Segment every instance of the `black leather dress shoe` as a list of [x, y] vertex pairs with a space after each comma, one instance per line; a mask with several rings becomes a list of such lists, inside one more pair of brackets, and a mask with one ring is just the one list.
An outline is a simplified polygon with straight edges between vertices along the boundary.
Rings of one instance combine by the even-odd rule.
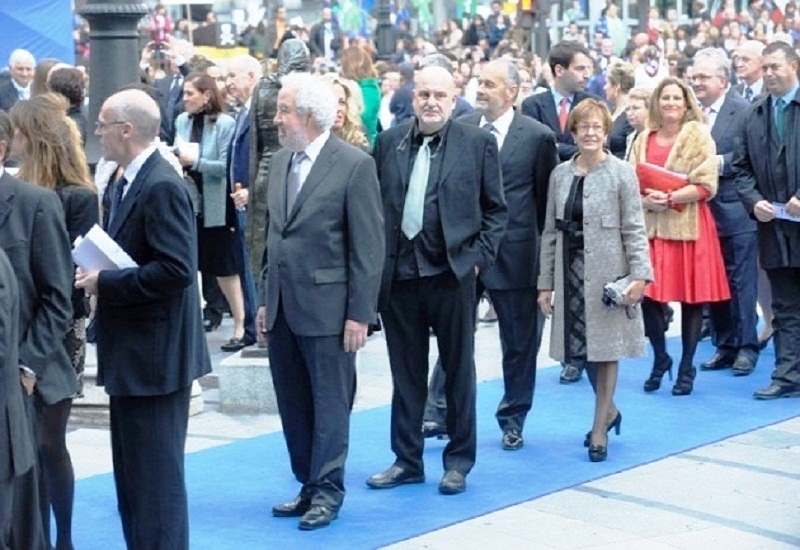
[[253, 345], [255, 341], [244, 338], [231, 338], [229, 342], [221, 346], [221, 350], [225, 352], [237, 352], [245, 347]]
[[320, 504], [314, 504], [302, 517], [297, 527], [301, 530], [310, 531], [328, 526], [334, 520], [339, 516], [337, 511]]
[[425, 479], [424, 474], [420, 474], [414, 473], [397, 464], [393, 464], [392, 466], [382, 473], [371, 476], [366, 480], [366, 484], [370, 487], [376, 489], [384, 489], [393, 488], [403, 484], [409, 484], [424, 483]]
[[582, 370], [574, 365], [564, 364], [562, 371], [560, 375], [560, 384], [568, 384], [576, 382], [580, 380], [582, 375]]
[[745, 376], [751, 374], [754, 370], [756, 365], [756, 361], [744, 355], [739, 354], [737, 357], [732, 366], [732, 371], [735, 376]]
[[770, 386], [757, 391], [753, 395], [754, 398], [760, 400], [769, 400], [784, 397], [800, 397], [800, 387], [780, 385], [773, 382]]
[[222, 317], [216, 317], [212, 318], [203, 318], [203, 325], [205, 332], [211, 332], [215, 330], [220, 327], [222, 321]]
[[710, 359], [700, 364], [700, 369], [706, 371], [727, 369], [732, 367], [736, 357], [724, 352], [717, 350]]
[[524, 441], [519, 430], [515, 428], [509, 428], [504, 430], [502, 438], [502, 448], [505, 450], [518, 450], [523, 447]]
[[423, 437], [428, 438], [436, 437], [439, 439], [444, 439], [447, 435], [447, 431], [446, 426], [436, 422], [431, 421], [423, 422], [422, 429]]
[[311, 508], [311, 500], [298, 495], [295, 499], [289, 502], [273, 506], [272, 511], [273, 516], [278, 517], [301, 517]]
[[466, 478], [461, 472], [454, 470], [448, 470], [444, 475], [439, 485], [439, 492], [443, 494], [449, 495], [463, 493], [466, 489]]

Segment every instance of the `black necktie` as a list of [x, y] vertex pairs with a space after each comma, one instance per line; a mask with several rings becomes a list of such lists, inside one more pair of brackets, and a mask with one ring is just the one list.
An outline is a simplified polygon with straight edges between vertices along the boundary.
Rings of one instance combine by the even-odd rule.
[[124, 197], [124, 192], [128, 183], [125, 177], [123, 175], [115, 184], [114, 195], [114, 199], [110, 209], [109, 222], [108, 226], [110, 227], [119, 211]]

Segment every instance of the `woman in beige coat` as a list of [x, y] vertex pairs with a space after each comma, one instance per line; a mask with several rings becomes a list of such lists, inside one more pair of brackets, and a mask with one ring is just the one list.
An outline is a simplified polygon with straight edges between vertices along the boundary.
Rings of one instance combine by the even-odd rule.
[[[607, 455], [607, 432], [614, 428], [618, 434], [622, 417], [613, 400], [620, 358], [645, 355], [644, 325], [636, 305], [643, 295], [645, 284], [653, 279], [637, 179], [631, 167], [604, 150], [603, 146], [611, 127], [611, 116], [607, 107], [597, 100], [585, 99], [571, 111], [568, 124], [580, 152], [570, 161], [559, 165], [551, 175], [546, 218], [540, 251], [539, 304], [546, 317], [552, 317], [550, 356], [562, 362], [584, 361], [596, 397], [594, 421], [586, 442], [591, 461], [603, 461]], [[630, 283], [622, 286], [620, 305], [613, 307], [603, 304], [604, 285], [627, 275]]]

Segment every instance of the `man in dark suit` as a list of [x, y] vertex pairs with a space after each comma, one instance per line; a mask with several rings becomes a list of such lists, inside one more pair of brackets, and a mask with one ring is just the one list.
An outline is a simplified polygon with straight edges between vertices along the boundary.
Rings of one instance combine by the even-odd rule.
[[169, 55], [169, 65], [170, 75], [153, 81], [153, 86], [159, 94], [160, 99], [159, 104], [161, 119], [159, 135], [161, 139], [169, 145], [173, 144], [175, 136], [175, 130], [174, 123], [179, 114], [185, 110], [183, 102], [183, 87], [184, 77], [188, 75], [190, 71], [189, 63], [181, 57]]
[[740, 134], [742, 118], [749, 105], [736, 91], [729, 87], [730, 61], [724, 50], [717, 48], [706, 48], [696, 53], [689, 75], [695, 94], [707, 116], [716, 145], [720, 176], [717, 193], [710, 203], [717, 227], [732, 300], [709, 305], [712, 324], [712, 340], [717, 350], [711, 358], [700, 365], [702, 371], [732, 368], [734, 375], [748, 375], [754, 370], [759, 354], [756, 305], [757, 293], [757, 255], [758, 247], [756, 221], [750, 218], [739, 199], [733, 174], [733, 160], [734, 140]]
[[748, 40], [735, 49], [734, 58], [736, 72], [739, 82], [736, 87], [736, 91], [746, 100], [751, 104], [764, 90], [763, 85], [761, 61], [763, 52], [765, 46], [761, 41], [755, 40]]
[[746, 209], [758, 222], [759, 257], [771, 283], [776, 361], [771, 385], [755, 392], [754, 397], [760, 399], [800, 396], [800, 224], [795, 220], [787, 220], [783, 214], [800, 219], [800, 159], [797, 154], [800, 149], [800, 85], [797, 78], [800, 59], [792, 47], [782, 42], [773, 42], [763, 51], [764, 84], [766, 93], [756, 100], [746, 113], [735, 148], [734, 169], [739, 195]]
[[550, 90], [526, 98], [522, 103], [521, 112], [544, 124], [556, 133], [557, 145], [560, 161], [570, 160], [578, 151], [566, 122], [570, 111], [585, 98], [593, 96], [584, 91], [593, 73], [594, 64], [587, 49], [577, 42], [563, 41], [552, 47], [547, 58], [553, 75], [554, 83]]
[[[536, 303], [536, 285], [539, 236], [543, 227], [550, 173], [558, 162], [554, 133], [541, 123], [514, 112], [513, 108], [519, 89], [520, 75], [515, 64], [507, 60], [495, 60], [487, 65], [481, 73], [476, 105], [478, 112], [458, 119], [463, 122], [476, 125], [490, 132], [498, 141], [505, 196], [508, 207], [508, 226], [499, 247], [496, 263], [480, 275], [476, 294], [480, 296], [486, 288], [497, 313], [503, 354], [504, 395], [498, 407], [496, 417], [503, 433], [501, 444], [505, 450], [519, 450], [523, 445], [522, 431], [527, 414], [531, 409], [536, 377], [536, 361], [543, 325]], [[434, 372], [429, 390], [443, 401], [444, 377]], [[436, 417], [430, 417], [427, 406], [424, 427], [429, 421], [443, 426], [447, 408], [438, 410]]]
[[[63, 342], [72, 321], [71, 289], [72, 277], [72, 264], [69, 241], [60, 200], [55, 193], [17, 180], [3, 171], [0, 177], [0, 246], [9, 257], [19, 287], [19, 334], [18, 345], [20, 378], [27, 394], [25, 402], [31, 433], [36, 433], [34, 404], [36, 399], [51, 405], [66, 398], [77, 390], [77, 379]], [[15, 512], [25, 518], [24, 522], [17, 523], [12, 530], [16, 548], [42, 548], [37, 544], [44, 538], [38, 494], [40, 473], [38, 467], [30, 470], [15, 483]], [[5, 160], [12, 128], [4, 112], [0, 117], [0, 168]]]
[[337, 58], [342, 45], [342, 34], [338, 23], [333, 18], [331, 8], [327, 7], [322, 9], [322, 20], [314, 25], [311, 29], [310, 34], [310, 41], [309, 45], [312, 52], [315, 57], [319, 56], [329, 60], [333, 60]]
[[196, 225], [190, 198], [180, 177], [153, 145], [160, 123], [158, 105], [140, 90], [126, 90], [109, 97], [98, 114], [97, 131], [103, 147], [103, 157], [124, 166], [123, 177], [116, 183], [107, 225], [109, 234], [138, 265], [133, 268], [85, 272], [78, 269], [75, 284], [97, 298], [97, 326], [98, 385], [104, 386], [110, 397], [110, 420], [113, 463], [118, 505], [128, 549], [189, 548], [188, 510], [184, 476], [184, 452], [192, 381], [211, 371], [201, 320], [197, 274], [197, 252]]
[[414, 92], [415, 120], [383, 132], [378, 139], [375, 155], [383, 200], [386, 232], [386, 253], [379, 305], [387, 341], [394, 387], [390, 441], [397, 460], [389, 469], [366, 480], [372, 488], [389, 488], [424, 481], [422, 420], [426, 396], [430, 328], [435, 332], [446, 378], [448, 444], [443, 457], [445, 472], [438, 490], [446, 495], [465, 491], [466, 477], [475, 463], [476, 443], [474, 341], [474, 310], [476, 274], [492, 266], [508, 218], [502, 186], [497, 143], [488, 133], [472, 125], [450, 120], [456, 97], [453, 77], [445, 68], [430, 66], [418, 71]]
[[[5, 252], [0, 247], [0, 440], [4, 441], [0, 448], [0, 549], [24, 548], [25, 541], [14, 541], [15, 525], [21, 525], [32, 519], [23, 517], [27, 510], [15, 510], [13, 503], [16, 480], [27, 474], [30, 478], [34, 469], [36, 458], [33, 440], [26, 415], [19, 369], [19, 290], [14, 271]], [[43, 544], [43, 539], [39, 538], [37, 544]]]
[[29, 99], [31, 83], [33, 79], [35, 66], [35, 60], [32, 54], [26, 50], [22, 49], [17, 49], [12, 52], [9, 59], [9, 73], [11, 78], [0, 86], [0, 110], [8, 112], [19, 99]]
[[229, 95], [239, 103], [240, 107], [236, 117], [236, 126], [229, 149], [227, 164], [228, 187], [236, 209], [237, 263], [243, 294], [245, 315], [244, 330], [244, 337], [240, 340], [227, 343], [222, 346], [223, 351], [235, 352], [256, 342], [256, 333], [255, 318], [257, 311], [257, 303], [253, 271], [250, 261], [250, 253], [245, 240], [247, 225], [247, 207], [249, 198], [250, 178], [250, 112], [252, 95], [262, 71], [260, 62], [254, 57], [245, 55], [233, 58], [227, 66], [226, 85]]
[[293, 501], [273, 507], [272, 514], [279, 517], [301, 517], [298, 528], [309, 531], [329, 525], [337, 516], [345, 495], [344, 468], [349, 442], [349, 417], [355, 393], [355, 352], [366, 343], [368, 325], [375, 320], [384, 246], [380, 196], [374, 163], [369, 156], [330, 134], [337, 106], [332, 88], [320, 78], [304, 73], [292, 73], [281, 79], [275, 122], [283, 148], [273, 156], [269, 169], [266, 249], [258, 323], [260, 332], [269, 339], [269, 359], [293, 473], [302, 486], [300, 493]]

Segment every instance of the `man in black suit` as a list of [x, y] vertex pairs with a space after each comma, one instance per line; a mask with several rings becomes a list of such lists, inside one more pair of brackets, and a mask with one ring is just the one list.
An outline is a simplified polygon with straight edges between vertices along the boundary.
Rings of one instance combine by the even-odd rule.
[[566, 122], [570, 111], [585, 98], [596, 97], [584, 91], [593, 73], [594, 64], [587, 49], [579, 43], [570, 41], [562, 41], [551, 48], [547, 59], [553, 75], [554, 81], [550, 90], [528, 97], [522, 102], [521, 113], [542, 123], [555, 132], [560, 161], [570, 160], [578, 151]]
[[800, 159], [797, 154], [800, 149], [800, 85], [797, 78], [800, 59], [792, 47], [782, 42], [774, 42], [765, 48], [762, 61], [765, 94], [756, 100], [746, 113], [735, 148], [734, 169], [739, 195], [746, 209], [758, 222], [759, 255], [762, 268], [766, 271], [772, 288], [775, 337], [776, 363], [771, 385], [753, 393], [756, 400], [800, 396], [800, 222], [784, 219], [784, 214], [800, 219]]
[[736, 87], [736, 91], [746, 100], [751, 103], [764, 91], [761, 64], [763, 51], [765, 46], [761, 41], [755, 40], [749, 40], [740, 45], [736, 50], [734, 54], [734, 61], [737, 76], [740, 82]]
[[160, 123], [158, 104], [140, 90], [126, 90], [109, 97], [98, 114], [97, 131], [103, 147], [103, 157], [124, 166], [123, 177], [116, 183], [107, 225], [109, 234], [138, 265], [133, 268], [85, 272], [78, 269], [75, 286], [97, 297], [97, 333], [98, 385], [104, 386], [110, 397], [111, 442], [118, 505], [128, 549], [189, 548], [188, 510], [184, 476], [184, 452], [192, 381], [211, 371], [201, 320], [197, 274], [197, 244], [194, 215], [189, 195], [180, 177], [153, 145]]
[[250, 182], [250, 112], [252, 95], [262, 71], [260, 62], [252, 56], [242, 55], [231, 60], [227, 66], [226, 87], [230, 97], [234, 98], [240, 106], [236, 119], [235, 131], [228, 150], [227, 171], [228, 187], [236, 209], [237, 263], [243, 294], [245, 316], [244, 327], [245, 331], [242, 339], [222, 345], [223, 351], [234, 352], [255, 343], [257, 338], [255, 322], [257, 303], [253, 271], [250, 261], [250, 253], [245, 240], [247, 225], [247, 208], [249, 200]]
[[[458, 119], [463, 122], [476, 125], [490, 132], [498, 142], [505, 196], [508, 207], [508, 226], [499, 247], [496, 263], [479, 276], [477, 293], [479, 297], [486, 288], [497, 313], [503, 357], [504, 395], [498, 407], [496, 417], [503, 433], [501, 443], [505, 450], [519, 450], [523, 445], [522, 431], [527, 414], [531, 409], [536, 377], [536, 361], [543, 325], [536, 303], [536, 285], [539, 236], [543, 227], [550, 173], [558, 162], [554, 133], [541, 123], [514, 112], [513, 108], [519, 89], [520, 74], [515, 64], [507, 60], [495, 60], [487, 65], [481, 73], [476, 105], [478, 112]], [[428, 388], [438, 397], [444, 393], [444, 377], [434, 372], [433, 379], [441, 382]], [[429, 417], [429, 405], [424, 421], [443, 425], [447, 409], [437, 410], [437, 416]]]
[[[25, 541], [17, 541], [13, 538], [16, 526], [32, 519], [23, 517], [26, 510], [15, 510], [13, 503], [16, 480], [27, 474], [31, 478], [36, 461], [35, 449], [26, 414], [19, 371], [19, 290], [14, 271], [5, 252], [0, 247], [0, 440], [4, 441], [0, 448], [0, 549], [24, 548]], [[44, 544], [40, 536], [36, 544]]]
[[[549, 90], [526, 98], [521, 104], [521, 113], [542, 123], [555, 132], [559, 158], [562, 162], [570, 159], [579, 151], [567, 126], [567, 119], [570, 111], [584, 99], [597, 97], [584, 91], [593, 73], [594, 64], [587, 48], [577, 42], [569, 41], [562, 41], [551, 48], [547, 59], [554, 78], [553, 86]], [[564, 364], [560, 377], [560, 383], [575, 383], [581, 378], [583, 365], [574, 365]]]
[[159, 94], [159, 104], [161, 119], [159, 136], [167, 145], [173, 145], [175, 134], [174, 124], [177, 117], [185, 110], [183, 100], [183, 89], [184, 77], [188, 75], [190, 71], [189, 63], [182, 57], [175, 55], [169, 55], [169, 65], [170, 75], [153, 81], [153, 86]]
[[703, 371], [732, 368], [734, 375], [748, 375], [754, 370], [759, 354], [756, 305], [757, 291], [757, 257], [758, 245], [755, 220], [751, 219], [738, 197], [733, 171], [734, 140], [741, 132], [740, 124], [749, 104], [729, 85], [730, 61], [724, 50], [717, 48], [706, 48], [696, 53], [689, 75], [696, 96], [707, 117], [716, 146], [720, 177], [717, 194], [710, 202], [720, 239], [732, 300], [709, 305], [712, 328], [712, 340], [716, 348], [715, 354], [699, 366]]
[[11, 78], [0, 86], [0, 110], [8, 112], [19, 99], [30, 99], [30, 89], [33, 78], [35, 66], [35, 60], [32, 54], [26, 50], [22, 49], [17, 49], [12, 52], [9, 59], [9, 73]]
[[333, 89], [321, 78], [304, 73], [292, 73], [281, 79], [275, 122], [283, 148], [271, 159], [267, 192], [266, 247], [258, 325], [263, 336], [269, 339], [269, 359], [293, 473], [302, 486], [295, 500], [273, 507], [272, 514], [279, 517], [301, 517], [298, 528], [309, 531], [329, 525], [337, 516], [345, 495], [344, 468], [349, 442], [349, 417], [355, 393], [355, 352], [366, 344], [368, 325], [375, 321], [384, 243], [379, 187], [372, 158], [330, 134], [337, 106]]
[[[72, 264], [69, 239], [60, 200], [54, 192], [17, 180], [1, 169], [10, 143], [11, 127], [7, 117], [3, 112], [0, 116], [0, 233], [0, 246], [7, 254], [16, 276], [19, 290], [19, 334], [18, 345], [20, 378], [27, 394], [25, 402], [31, 433], [35, 433], [34, 398], [48, 405], [64, 400], [77, 391], [77, 379], [63, 342], [72, 321], [71, 287], [72, 279]], [[39, 508], [37, 466], [15, 482], [15, 513], [26, 519], [11, 530], [17, 548], [42, 548], [38, 544], [43, 538], [43, 526]]]
[[424, 481], [422, 421], [427, 389], [429, 332], [433, 328], [446, 376], [447, 430], [450, 439], [443, 456], [445, 473], [439, 486], [440, 493], [453, 494], [466, 490], [466, 476], [475, 463], [476, 445], [474, 338], [474, 310], [476, 274], [492, 266], [508, 218], [502, 186], [497, 143], [489, 134], [474, 126], [449, 120], [456, 101], [453, 77], [445, 68], [430, 66], [418, 71], [414, 92], [415, 120], [383, 132], [378, 139], [375, 155], [383, 200], [386, 232], [386, 253], [379, 305], [387, 341], [394, 387], [392, 407], [391, 444], [397, 460], [389, 469], [366, 480], [372, 488], [387, 488]]
[[309, 45], [312, 53], [315, 57], [319, 56], [329, 60], [333, 60], [337, 58], [342, 45], [342, 34], [338, 23], [333, 18], [331, 8], [327, 7], [322, 9], [322, 20], [314, 25], [311, 29], [310, 34], [310, 41]]

